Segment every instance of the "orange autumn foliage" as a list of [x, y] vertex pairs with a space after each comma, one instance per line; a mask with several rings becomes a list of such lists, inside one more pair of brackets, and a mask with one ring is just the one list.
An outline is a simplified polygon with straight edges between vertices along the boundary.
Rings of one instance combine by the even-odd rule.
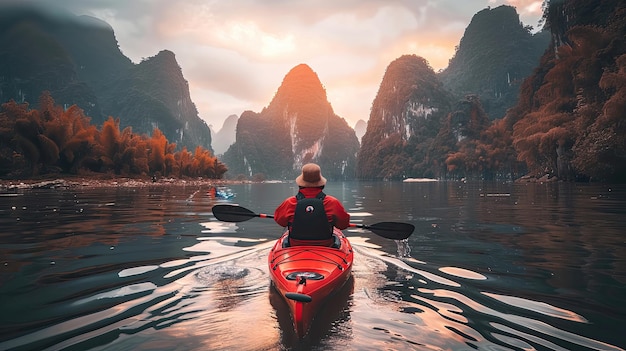
[[19, 104], [12, 100], [3, 104], [0, 113], [0, 177], [13, 178], [22, 178], [51, 173], [76, 174], [87, 171], [131, 176], [154, 175], [177, 177], [204, 177], [217, 179], [222, 178], [227, 169], [210, 151], [198, 146], [193, 155], [185, 148], [177, 152], [175, 143], [170, 143], [159, 129], [154, 130], [152, 136], [133, 134], [131, 126], [120, 130], [120, 120], [110, 117], [103, 124], [100, 130], [92, 125], [81, 109], [74, 105], [65, 110], [56, 104], [48, 92], [44, 92], [39, 101], [40, 109], [30, 109], [28, 104]]

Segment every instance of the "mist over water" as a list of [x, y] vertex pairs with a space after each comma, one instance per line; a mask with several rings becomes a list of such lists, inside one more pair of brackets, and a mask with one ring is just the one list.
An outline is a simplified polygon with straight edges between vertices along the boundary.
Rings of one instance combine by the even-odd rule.
[[[341, 199], [356, 223], [371, 224], [383, 221], [404, 221], [416, 225], [414, 234], [405, 242], [388, 241], [360, 228], [346, 231], [355, 249], [353, 279], [324, 307], [305, 340], [296, 339], [287, 307], [270, 284], [266, 254], [282, 230], [270, 219], [255, 218], [242, 223], [221, 223], [212, 216], [211, 207], [217, 203], [202, 187], [97, 188], [24, 190], [0, 195], [0, 349], [14, 350], [309, 350], [406, 350], [439, 349], [462, 350], [623, 350], [626, 343], [622, 330], [626, 315], [626, 247], [623, 234], [626, 230], [626, 188], [622, 186], [565, 183], [535, 184], [438, 182], [426, 183], [377, 182], [329, 183], [324, 191]], [[228, 201], [268, 215], [285, 197], [296, 194], [295, 183], [239, 184], [230, 186], [236, 197]]]

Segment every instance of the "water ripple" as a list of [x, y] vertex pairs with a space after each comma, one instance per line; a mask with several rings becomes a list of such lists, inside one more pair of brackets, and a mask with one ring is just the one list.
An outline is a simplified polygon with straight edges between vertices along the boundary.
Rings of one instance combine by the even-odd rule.
[[564, 319], [581, 323], [588, 323], [587, 319], [573, 312], [553, 306], [549, 304], [518, 297], [501, 295], [492, 293], [482, 292], [485, 295], [507, 304], [543, 314], [549, 316]]
[[[539, 347], [555, 350], [581, 349], [623, 351], [619, 347], [583, 336], [550, 324], [541, 315], [581, 324], [589, 323], [586, 318], [574, 312], [545, 303], [524, 298], [481, 291], [475, 284], [488, 281], [489, 277], [465, 268], [457, 267], [432, 267], [427, 263], [410, 258], [394, 257], [380, 251], [378, 247], [356, 240], [355, 251], [361, 255], [355, 259], [367, 262], [372, 271], [385, 270], [381, 267], [375, 268], [375, 261], [388, 264], [387, 272], [393, 267], [396, 271], [396, 278], [392, 283], [381, 278], [378, 283], [370, 278], [366, 286], [355, 292], [356, 303], [351, 313], [354, 318], [369, 326], [386, 326], [371, 328], [367, 345], [360, 345], [358, 349], [370, 349], [387, 348], [394, 342], [396, 348], [403, 349], [402, 343], [409, 345], [419, 345], [419, 349], [464, 349], [460, 344], [482, 350], [506, 350], [511, 349], [534, 350]], [[390, 313], [388, 308], [375, 307], [393, 304], [401, 314]], [[367, 309], [377, 311], [369, 315], [360, 305], [360, 300], [366, 300]], [[464, 279], [457, 281], [445, 278], [434, 271]], [[482, 295], [500, 303], [480, 303]], [[476, 321], [486, 320], [491, 329], [476, 325]], [[355, 265], [355, 275], [359, 276], [364, 273]], [[376, 292], [367, 287], [377, 285], [380, 289]], [[424, 269], [418, 269], [412, 265], [420, 265]], [[415, 292], [406, 296], [409, 291]], [[532, 317], [533, 312], [537, 318]]]
[[[511, 193], [511, 197], [479, 197], [441, 183], [419, 188], [385, 184], [351, 191], [355, 194], [368, 193], [348, 205], [358, 222], [370, 217], [410, 220], [418, 230], [408, 241], [394, 243], [362, 230], [346, 230], [356, 251], [351, 283], [324, 309], [307, 339], [297, 340], [285, 301], [271, 286], [267, 268], [267, 253], [280, 231], [272, 221], [257, 220], [230, 224], [214, 221], [209, 208], [215, 203], [197, 189], [100, 190], [91, 192], [53, 191], [25, 193], [19, 196], [3, 196], [0, 211], [2, 270], [0, 274], [0, 296], [3, 302], [0, 317], [0, 350], [301, 350], [623, 350], [624, 344], [620, 326], [624, 316], [623, 201], [600, 207], [597, 199], [587, 206], [589, 191], [552, 193], [552, 187], [480, 190], [482, 194]], [[296, 188], [242, 184], [240, 199], [246, 208], [279, 201]], [[492, 215], [494, 200], [508, 201], [496, 221]], [[443, 187], [444, 192], [432, 192], [432, 186]], [[624, 190], [611, 196], [623, 198]]]
[[[116, 340], [123, 342], [123, 335], [131, 335], [150, 329], [175, 329], [175, 325], [183, 324], [209, 318], [214, 328], [231, 320], [218, 317], [224, 312], [234, 309], [238, 309], [265, 294], [267, 290], [268, 276], [264, 269], [255, 267], [266, 260], [266, 255], [259, 252], [269, 249], [270, 241], [228, 237], [199, 238], [198, 243], [185, 249], [192, 252], [202, 252], [206, 254], [193, 256], [186, 260], [175, 260], [159, 265], [148, 265], [122, 269], [117, 274], [118, 279], [128, 280], [127, 284], [72, 301], [66, 309], [80, 311], [93, 311], [83, 315], [71, 317], [44, 328], [0, 343], [0, 349], [40, 348], [63, 349], [86, 349]], [[136, 283], [128, 279], [143, 279]], [[247, 314], [237, 313], [238, 318]], [[145, 350], [151, 348], [144, 345]]]

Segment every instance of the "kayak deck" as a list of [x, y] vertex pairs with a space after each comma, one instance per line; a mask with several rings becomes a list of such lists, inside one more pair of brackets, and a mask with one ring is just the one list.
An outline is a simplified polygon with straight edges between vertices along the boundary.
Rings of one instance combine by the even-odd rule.
[[299, 337], [306, 335], [311, 322], [322, 305], [327, 298], [342, 287], [348, 279], [352, 270], [353, 252], [351, 245], [341, 230], [335, 229], [336, 242], [338, 247], [310, 246], [285, 246], [287, 238], [286, 234], [278, 240], [270, 252], [268, 260], [270, 274], [273, 284], [290, 308], [295, 329]]

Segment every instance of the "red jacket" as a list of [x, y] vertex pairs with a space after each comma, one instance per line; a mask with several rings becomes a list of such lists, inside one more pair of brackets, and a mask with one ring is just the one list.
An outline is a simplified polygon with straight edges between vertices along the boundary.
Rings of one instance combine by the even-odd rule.
[[[323, 201], [324, 208], [327, 214], [329, 223], [334, 223], [334, 226], [340, 229], [346, 229], [349, 225], [350, 217], [341, 203], [338, 199], [330, 195], [326, 195]], [[285, 200], [276, 208], [274, 215], [274, 219], [280, 226], [285, 227], [293, 220], [297, 203], [297, 200], [295, 196], [291, 196]], [[300, 188], [300, 192], [307, 198], [315, 198], [322, 189], [318, 187], [314, 188]]]

